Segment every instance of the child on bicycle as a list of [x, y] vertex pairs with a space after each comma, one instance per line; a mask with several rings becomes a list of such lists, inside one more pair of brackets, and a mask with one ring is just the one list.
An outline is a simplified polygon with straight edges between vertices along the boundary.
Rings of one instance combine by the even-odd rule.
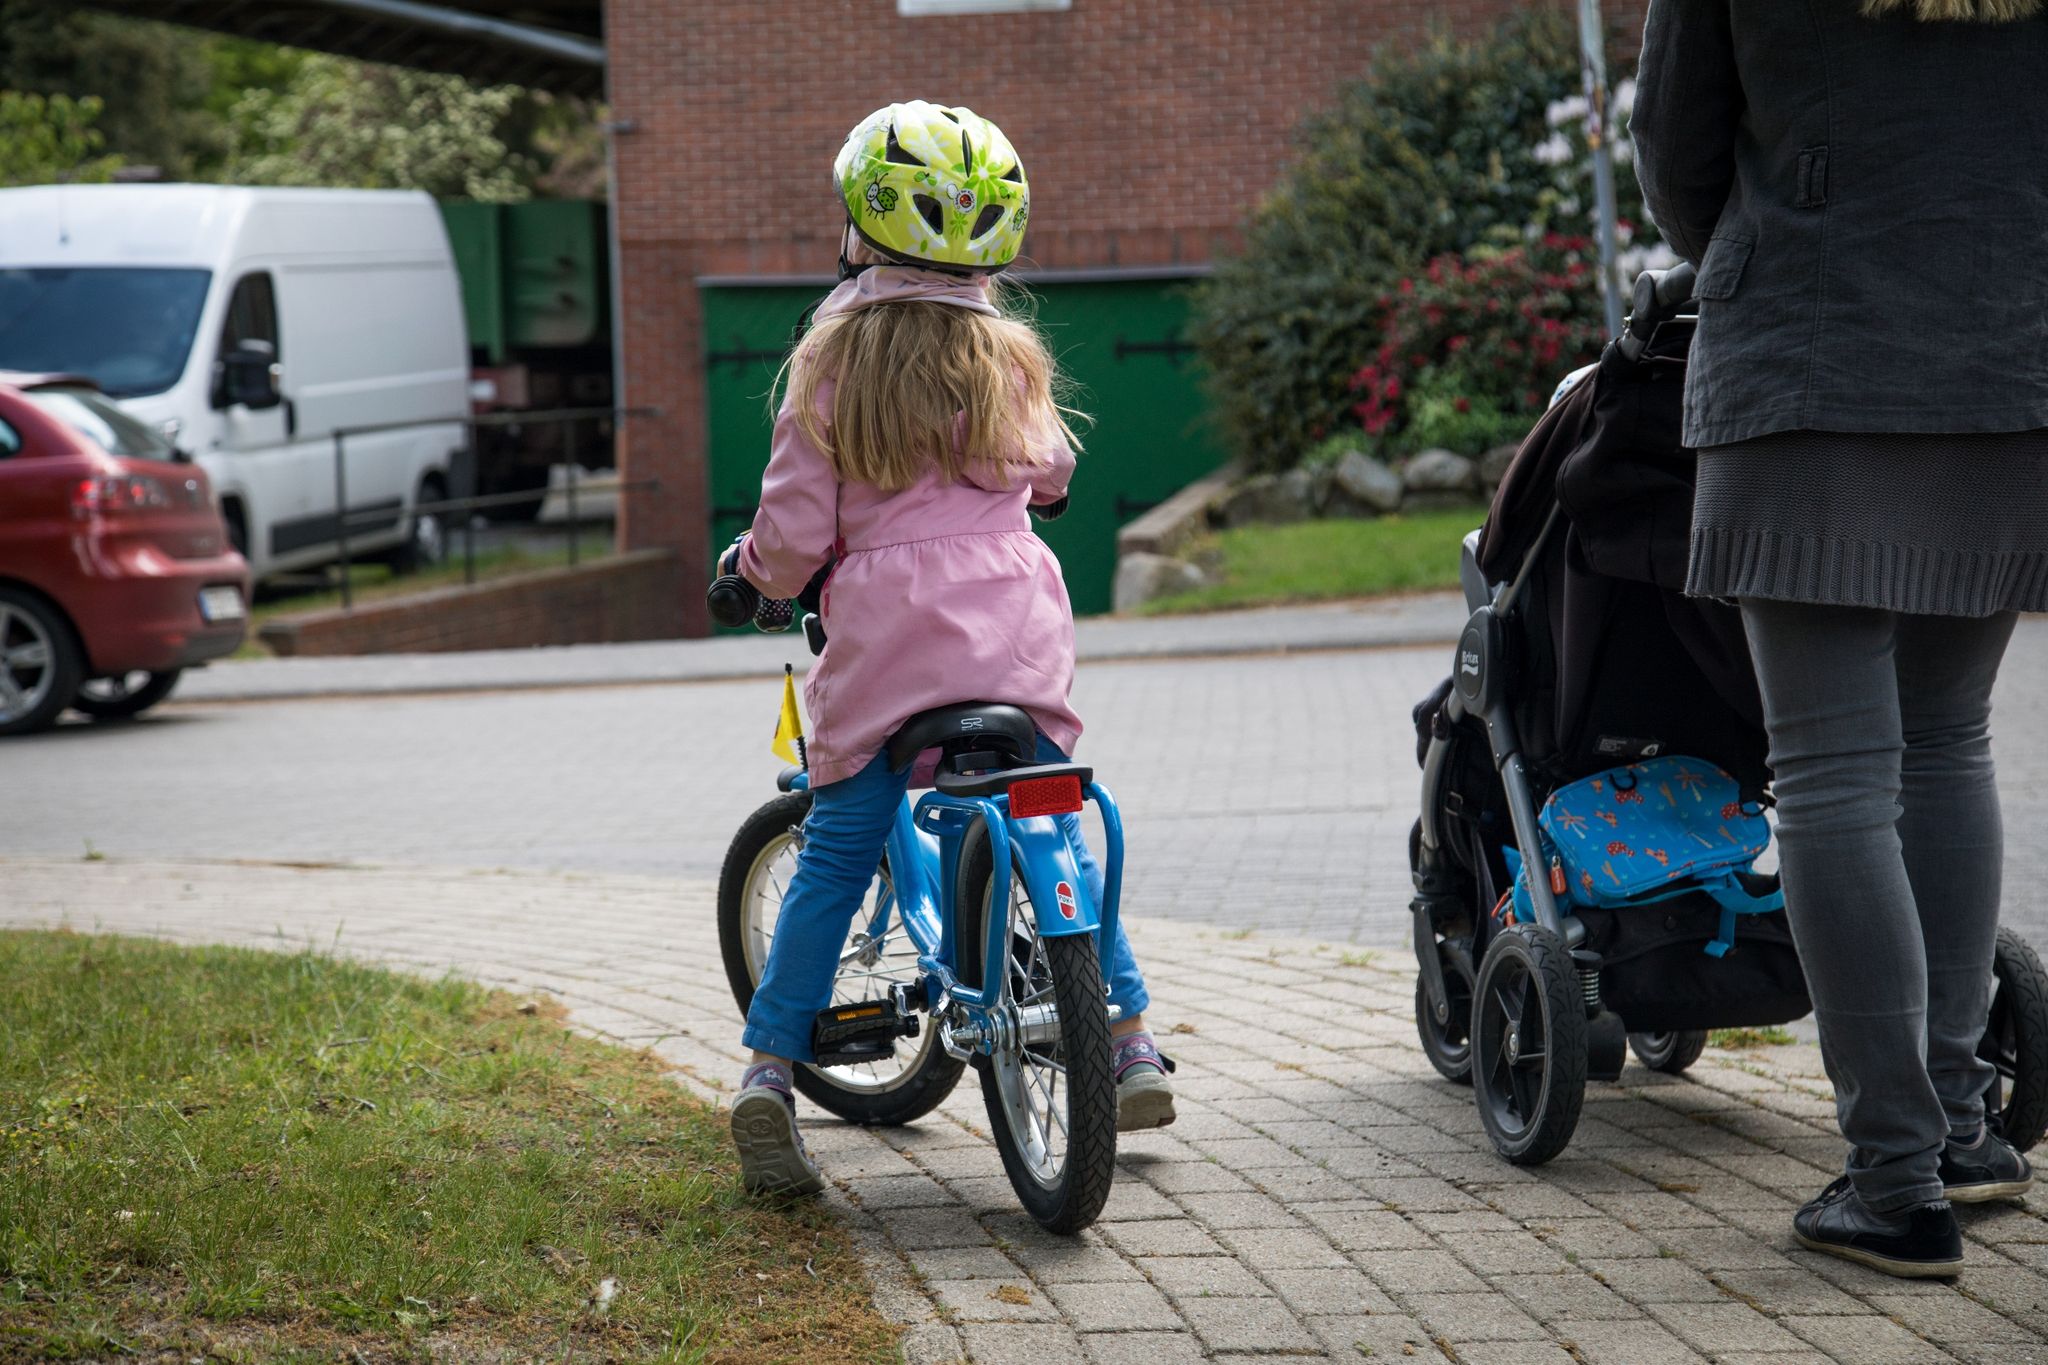
[[[968, 110], [915, 101], [883, 107], [852, 130], [834, 164], [835, 183], [846, 210], [838, 286], [821, 304], [786, 367], [786, 385], [753, 529], [721, 557], [721, 572], [738, 572], [768, 597], [791, 599], [835, 556], [821, 605], [831, 641], [809, 675], [811, 813], [742, 1041], [754, 1051], [730, 1115], [746, 1186], [754, 1192], [817, 1192], [823, 1180], [795, 1130], [792, 1065], [812, 1061], [812, 1024], [830, 993], [851, 920], [869, 888], [912, 771], [892, 771], [883, 744], [911, 715], [974, 699], [1018, 705], [1039, 729], [1037, 762], [1065, 762], [1083, 728], [1068, 702], [1076, 657], [1071, 609], [1057, 560], [1031, 530], [1026, 507], [1064, 504], [1078, 444], [1054, 398], [1055, 364], [1030, 322], [1006, 310], [993, 278], [1017, 257], [1027, 222], [1029, 192], [1019, 158], [998, 127]], [[1148, 994], [1121, 930], [1104, 974], [1120, 1016], [1111, 1029], [1121, 1131], [1159, 1127], [1175, 1117], [1165, 1064], [1142, 1022]], [[1103, 881], [1073, 815], [1060, 817], [1097, 897]]]

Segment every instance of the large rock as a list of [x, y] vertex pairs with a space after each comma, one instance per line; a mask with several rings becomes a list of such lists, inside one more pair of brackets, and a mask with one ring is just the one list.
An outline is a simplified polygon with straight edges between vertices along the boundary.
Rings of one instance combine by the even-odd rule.
[[1166, 556], [1139, 552], [1119, 556], [1113, 586], [1113, 609], [1117, 612], [1126, 612], [1156, 598], [1187, 591], [1204, 586], [1207, 581], [1201, 570], [1191, 564]]
[[1335, 491], [1373, 512], [1388, 513], [1398, 510], [1402, 504], [1404, 487], [1401, 477], [1381, 462], [1355, 450], [1345, 454], [1335, 467], [1333, 478]]
[[1476, 466], [1471, 459], [1443, 449], [1431, 449], [1422, 452], [1411, 459], [1404, 472], [1405, 487], [1409, 492], [1423, 494], [1468, 493], [1476, 490], [1478, 481]]
[[[1255, 524], [1280, 524], [1305, 520], [1315, 515], [1312, 485], [1303, 471], [1291, 471], [1287, 477], [1264, 474], [1256, 475], [1233, 488], [1217, 505], [1217, 520], [1224, 528]], [[1301, 478], [1293, 478], [1292, 474], [1302, 474]]]
[[1482, 484], [1488, 487], [1497, 487], [1504, 479], [1507, 471], [1519, 449], [1519, 444], [1509, 443], [1496, 446], [1486, 451], [1479, 460], [1479, 476]]

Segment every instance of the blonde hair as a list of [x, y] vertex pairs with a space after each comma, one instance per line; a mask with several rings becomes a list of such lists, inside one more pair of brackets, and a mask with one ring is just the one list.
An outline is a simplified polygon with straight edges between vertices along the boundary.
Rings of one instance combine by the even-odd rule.
[[2036, 17], [2042, 11], [2042, 0], [1864, 0], [1863, 13], [1868, 18], [1888, 17], [1901, 11], [1909, 11], [1913, 19], [1929, 22], [1965, 22], [2004, 23]]
[[[1006, 307], [1000, 317], [938, 301], [906, 300], [874, 304], [819, 321], [804, 337], [783, 366], [796, 421], [805, 436], [826, 455], [841, 481], [865, 483], [892, 493], [911, 486], [935, 466], [950, 483], [973, 471], [988, 486], [1014, 487], [1044, 462], [1043, 448], [1057, 438], [1081, 449], [1068, 417], [1082, 417], [1056, 396], [1066, 386], [1042, 338], [1028, 318]], [[818, 409], [818, 388], [827, 379], [836, 382], [828, 428]]]

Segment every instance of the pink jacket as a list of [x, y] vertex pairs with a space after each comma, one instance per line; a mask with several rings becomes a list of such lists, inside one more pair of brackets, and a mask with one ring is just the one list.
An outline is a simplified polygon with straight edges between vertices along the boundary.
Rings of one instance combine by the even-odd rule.
[[[842, 555], [826, 589], [822, 612], [830, 641], [806, 682], [812, 782], [821, 786], [855, 775], [881, 751], [888, 736], [914, 713], [968, 700], [1020, 705], [1054, 743], [1071, 754], [1083, 727], [1068, 702], [1074, 668], [1074, 629], [1060, 564], [1030, 528], [1027, 506], [1063, 497], [1076, 461], [1063, 438], [1042, 452], [1045, 463], [1023, 486], [1002, 489], [967, 480], [947, 485], [936, 471], [898, 493], [838, 480], [824, 454], [805, 438], [786, 401], [776, 422], [757, 514], [739, 560], [740, 572], [766, 595], [792, 598], [840, 544]], [[904, 299], [931, 300], [993, 313], [983, 283], [899, 267], [877, 267], [839, 285], [817, 310], [818, 317]], [[818, 406], [829, 423], [832, 388], [820, 384]]]

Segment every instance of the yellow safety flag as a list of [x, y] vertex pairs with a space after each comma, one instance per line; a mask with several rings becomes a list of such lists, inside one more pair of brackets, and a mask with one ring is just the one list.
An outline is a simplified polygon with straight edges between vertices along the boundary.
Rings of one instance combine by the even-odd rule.
[[786, 664], [784, 691], [772, 745], [772, 753], [787, 763], [808, 767], [802, 725], [793, 678], [793, 669]]

